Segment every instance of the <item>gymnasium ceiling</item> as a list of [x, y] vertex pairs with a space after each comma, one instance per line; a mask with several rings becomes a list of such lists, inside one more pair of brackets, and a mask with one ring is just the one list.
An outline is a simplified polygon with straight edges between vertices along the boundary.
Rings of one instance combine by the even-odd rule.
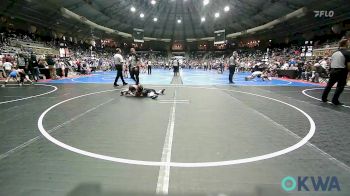
[[[5, 6], [1, 6], [0, 13], [9, 16], [18, 17], [43, 26], [57, 29], [58, 27], [72, 33], [88, 33], [92, 29], [77, 21], [63, 17], [59, 9], [63, 7], [99, 25], [130, 34], [132, 34], [133, 28], [137, 28], [144, 29], [144, 37], [165, 38], [175, 40], [184, 40], [190, 38], [194, 38], [213, 37], [213, 31], [221, 29], [225, 29], [227, 34], [242, 31], [259, 26], [279, 18], [283, 17], [287, 14], [304, 7], [308, 8], [308, 17], [297, 18], [293, 20], [294, 27], [297, 28], [304, 24], [313, 24], [320, 21], [314, 17], [313, 10], [319, 10], [331, 7], [331, 9], [336, 11], [337, 20], [350, 18], [349, 13], [350, 4], [345, 0], [209, 0], [208, 4], [204, 6], [203, 0], [155, 0], [156, 4], [152, 4], [150, 0], [39, 0], [2, 0]], [[291, 31], [294, 29], [288, 27], [288, 21], [283, 24]], [[229, 6], [229, 11], [225, 12], [224, 7]], [[221, 15], [217, 18], [214, 16], [217, 12]], [[141, 13], [145, 14], [143, 18], [139, 17]], [[201, 17], [205, 17], [205, 21], [201, 22]], [[131, 7], [135, 8], [134, 12], [131, 11]], [[153, 21], [156, 16], [157, 22]], [[182, 23], [177, 23], [179, 19]]]

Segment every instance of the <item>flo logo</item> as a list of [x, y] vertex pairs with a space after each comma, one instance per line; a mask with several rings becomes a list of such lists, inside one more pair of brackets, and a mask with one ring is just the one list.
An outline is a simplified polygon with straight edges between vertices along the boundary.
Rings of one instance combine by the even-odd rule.
[[315, 18], [320, 17], [330, 18], [334, 16], [334, 12], [333, 10], [327, 11], [324, 10], [320, 11], [316, 11], [315, 9], [314, 14], [315, 14], [314, 16]]
[[281, 180], [281, 186], [283, 190], [288, 192], [291, 191], [295, 190], [300, 191], [317, 191], [315, 192], [321, 191], [325, 192], [326, 191], [341, 191], [340, 185], [338, 180], [337, 177], [333, 176], [322, 177], [320, 176], [315, 177], [313, 176], [298, 176], [297, 179], [293, 177], [289, 176], [286, 177]]

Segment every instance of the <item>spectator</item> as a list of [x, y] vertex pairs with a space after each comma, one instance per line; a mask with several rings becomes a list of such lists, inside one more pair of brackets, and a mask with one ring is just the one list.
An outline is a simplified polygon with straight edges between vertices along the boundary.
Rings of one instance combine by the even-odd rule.
[[65, 72], [65, 64], [61, 59], [59, 62], [59, 67], [58, 67], [61, 71], [60, 70], [59, 75], [61, 78], [66, 75], [64, 74]]
[[68, 73], [70, 68], [71, 68], [71, 64], [68, 60], [64, 60], [65, 69], [64, 70], [64, 77], [68, 77]]
[[51, 54], [50, 54], [46, 57], [46, 61], [48, 65], [50, 74], [50, 78], [54, 80], [57, 79], [56, 70], [55, 63], [56, 63], [53, 58]]
[[29, 69], [32, 75], [34, 80], [37, 82], [39, 79], [40, 72], [38, 62], [36, 58], [36, 55], [34, 54], [32, 54], [29, 61], [28, 66]]
[[298, 72], [297, 80], [298, 79], [302, 79], [302, 75], [304, 68], [304, 62], [300, 61], [297, 66]]
[[302, 74], [302, 78], [307, 81], [309, 81], [309, 79], [312, 75], [312, 67], [310, 61], [309, 63], [308, 61], [304, 67], [304, 72]]
[[0, 58], [0, 71], [2, 75], [3, 78], [6, 78], [7, 76], [5, 71], [4, 68], [2, 60]]
[[323, 69], [328, 70], [329, 68], [327, 60], [327, 58], [323, 58], [320, 62], [320, 66], [321, 65]]
[[320, 70], [322, 69], [321, 65], [319, 63], [315, 63], [313, 67], [312, 68], [312, 72], [311, 81], [317, 83], [319, 83], [319, 72], [321, 72]]
[[18, 56], [17, 60], [17, 64], [18, 68], [23, 69], [25, 69], [27, 66], [27, 60], [23, 54], [21, 53], [19, 53]]
[[6, 61], [3, 65], [3, 66], [5, 70], [6, 75], [7, 77], [10, 73], [12, 69], [13, 65], [7, 57], [6, 60]]

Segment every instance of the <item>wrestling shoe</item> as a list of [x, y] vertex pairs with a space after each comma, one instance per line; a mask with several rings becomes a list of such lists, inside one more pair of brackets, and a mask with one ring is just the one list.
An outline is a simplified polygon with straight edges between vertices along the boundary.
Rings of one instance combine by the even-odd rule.
[[118, 84], [114, 84], [114, 87], [118, 87], [119, 85]]
[[123, 83], [123, 86], [128, 85], [128, 83]]
[[151, 96], [152, 99], [157, 99], [158, 96], [156, 95]]
[[321, 102], [326, 103], [328, 102], [328, 99], [326, 99], [322, 98]]
[[160, 90], [156, 93], [163, 95], [164, 95], [165, 89], [161, 89], [163, 90]]

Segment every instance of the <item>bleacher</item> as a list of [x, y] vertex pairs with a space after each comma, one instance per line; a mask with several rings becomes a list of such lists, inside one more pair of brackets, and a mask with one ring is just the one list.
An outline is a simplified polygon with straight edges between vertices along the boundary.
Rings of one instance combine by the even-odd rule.
[[313, 56], [318, 57], [331, 56], [338, 48], [337, 43], [332, 43], [330, 44], [325, 44], [318, 48], [313, 50]]
[[5, 46], [1, 46], [0, 49], [1, 54], [16, 54], [21, 51], [21, 49], [17, 47], [10, 46], [4, 45]]
[[44, 43], [39, 42], [30, 40], [26, 40], [11, 38], [10, 40], [10, 44], [12, 47], [16, 47], [20, 48], [25, 51], [31, 51], [37, 54], [51, 54], [58, 55], [59, 53], [59, 51], [51, 47], [46, 47]]

